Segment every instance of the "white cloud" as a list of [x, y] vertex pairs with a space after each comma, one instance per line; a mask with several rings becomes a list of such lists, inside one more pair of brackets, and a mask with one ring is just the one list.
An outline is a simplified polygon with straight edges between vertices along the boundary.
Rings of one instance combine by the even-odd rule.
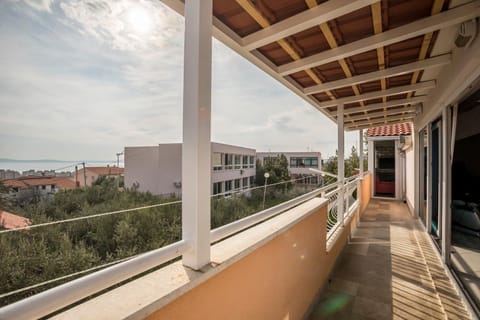
[[159, 1], [147, 0], [120, 0], [116, 1], [106, 0], [101, 0], [94, 2], [87, 0], [77, 0], [75, 1], [64, 1], [60, 3], [60, 7], [68, 19], [83, 32], [93, 37], [97, 40], [116, 49], [134, 51], [156, 50], [172, 44], [171, 40], [176, 38], [181, 32], [182, 18], [163, 6]]
[[[40, 11], [44, 11], [51, 12], [51, 5], [53, 4], [54, 0], [23, 0], [23, 2], [35, 9]], [[19, 0], [15, 0], [17, 1]]]
[[[54, 6], [47, 2], [53, 13], [47, 15], [40, 13], [26, 14], [21, 10], [11, 10], [0, 1], [0, 41], [2, 45], [0, 52], [0, 125], [0, 157], [83, 159], [110, 159], [126, 145], [152, 145], [164, 142], [177, 142], [181, 140], [182, 121], [183, 57], [183, 18], [166, 8], [158, 1], [145, 1], [121, 0], [117, 1], [57, 0]], [[336, 148], [336, 127], [332, 122], [282, 85], [215, 39], [213, 46], [212, 140], [253, 147], [258, 150], [287, 151], [314, 149], [326, 157], [333, 154]], [[144, 6], [152, 16], [152, 24], [157, 27], [150, 33], [145, 33], [144, 24], [134, 31], [127, 16], [129, 7]], [[353, 138], [348, 136], [346, 154], [349, 154], [349, 145], [358, 138], [356, 133]]]

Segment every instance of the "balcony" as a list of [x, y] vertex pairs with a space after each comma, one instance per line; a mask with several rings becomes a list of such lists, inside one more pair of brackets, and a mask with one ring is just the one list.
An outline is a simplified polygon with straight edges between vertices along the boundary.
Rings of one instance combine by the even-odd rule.
[[[180, 260], [83, 302], [70, 306], [64, 311], [53, 315], [52, 319], [204, 319], [298, 319], [308, 317], [312, 319], [352, 319], [356, 318], [377, 319], [405, 318], [409, 319], [442, 318], [470, 319], [470, 315], [445, 271], [430, 239], [418, 220], [413, 218], [406, 205], [398, 201], [371, 199], [371, 175], [367, 174], [361, 178], [348, 179], [343, 191], [336, 184], [316, 190], [293, 200], [284, 211], [259, 224], [263, 212], [242, 220], [211, 231], [212, 242], [233, 233], [234, 235], [211, 245], [211, 263], [197, 271], [184, 266]], [[1, 318], [28, 318], [50, 313], [57, 303], [64, 304], [75, 295], [87, 295], [88, 283], [79, 279], [48, 291], [0, 310]], [[157, 262], [171, 259], [185, 250], [186, 243], [180, 242], [162, 249], [163, 254], [157, 256]], [[342, 224], [338, 211], [342, 193], [344, 198], [345, 214]], [[108, 273], [116, 273], [115, 277], [125, 276], [125, 271], [112, 269]], [[98, 277], [94, 286], [107, 280]], [[140, 269], [145, 260], [136, 265]], [[255, 225], [245, 230], [244, 225]]]

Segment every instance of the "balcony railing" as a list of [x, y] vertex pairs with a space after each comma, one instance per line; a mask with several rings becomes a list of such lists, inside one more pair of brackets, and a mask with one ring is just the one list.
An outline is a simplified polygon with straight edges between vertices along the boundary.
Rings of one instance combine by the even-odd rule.
[[[187, 240], [181, 240], [167, 246], [142, 254], [99, 271], [61, 285], [25, 299], [4, 307], [0, 309], [0, 319], [24, 319], [37, 318], [50, 314], [82, 299], [165, 263], [179, 257], [190, 249], [191, 245]], [[329, 240], [336, 231], [343, 226], [344, 221], [337, 221], [337, 214], [338, 195], [343, 192], [344, 196], [345, 220], [358, 208], [359, 200], [357, 196], [360, 180], [357, 176], [345, 180], [345, 184], [341, 186], [336, 182], [316, 189], [292, 199], [212, 230], [209, 235], [211, 243], [217, 242], [288, 210], [317, 197], [321, 196], [328, 199], [327, 237], [325, 241]], [[239, 190], [244, 193], [247, 190]]]

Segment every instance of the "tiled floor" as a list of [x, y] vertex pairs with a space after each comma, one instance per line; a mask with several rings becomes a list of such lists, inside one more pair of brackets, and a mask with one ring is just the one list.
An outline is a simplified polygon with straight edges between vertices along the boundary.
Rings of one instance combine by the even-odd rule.
[[321, 295], [319, 303], [311, 315], [310, 320], [323, 319], [413, 319], [417, 320], [434, 319], [471, 319], [465, 307], [447, 276], [426, 235], [422, 230], [418, 220], [412, 219], [405, 204], [394, 201], [372, 199], [362, 217], [358, 228], [349, 242], [325, 289]]

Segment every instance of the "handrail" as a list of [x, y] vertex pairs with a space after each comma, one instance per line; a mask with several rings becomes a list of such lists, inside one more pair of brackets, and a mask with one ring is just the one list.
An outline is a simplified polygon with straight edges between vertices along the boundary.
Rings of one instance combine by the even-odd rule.
[[[180, 256], [190, 249], [190, 244], [184, 239], [164, 247], [145, 253], [128, 260], [106, 268], [102, 270], [85, 276], [0, 308], [0, 320], [7, 319], [28, 319], [44, 317], [73, 303], [112, 286]], [[252, 215], [215, 229], [211, 231], [211, 242], [216, 242], [238, 232], [318, 196], [327, 190], [337, 187], [340, 183], [336, 182], [326, 186], [316, 189], [305, 194]]]
[[337, 182], [317, 189], [295, 198], [259, 212], [215, 229], [210, 231], [211, 238], [211, 242], [215, 242], [241, 231], [251, 226], [267, 219], [282, 212], [320, 195], [325, 190], [327, 190], [338, 184]]
[[129, 260], [104, 269], [45, 291], [30, 297], [0, 308], [0, 319], [13, 319], [20, 320], [35, 319], [43, 317], [75, 302], [98, 292], [171, 260], [180, 256], [190, 248], [190, 244], [185, 240], [181, 240], [164, 247], [145, 253]]

